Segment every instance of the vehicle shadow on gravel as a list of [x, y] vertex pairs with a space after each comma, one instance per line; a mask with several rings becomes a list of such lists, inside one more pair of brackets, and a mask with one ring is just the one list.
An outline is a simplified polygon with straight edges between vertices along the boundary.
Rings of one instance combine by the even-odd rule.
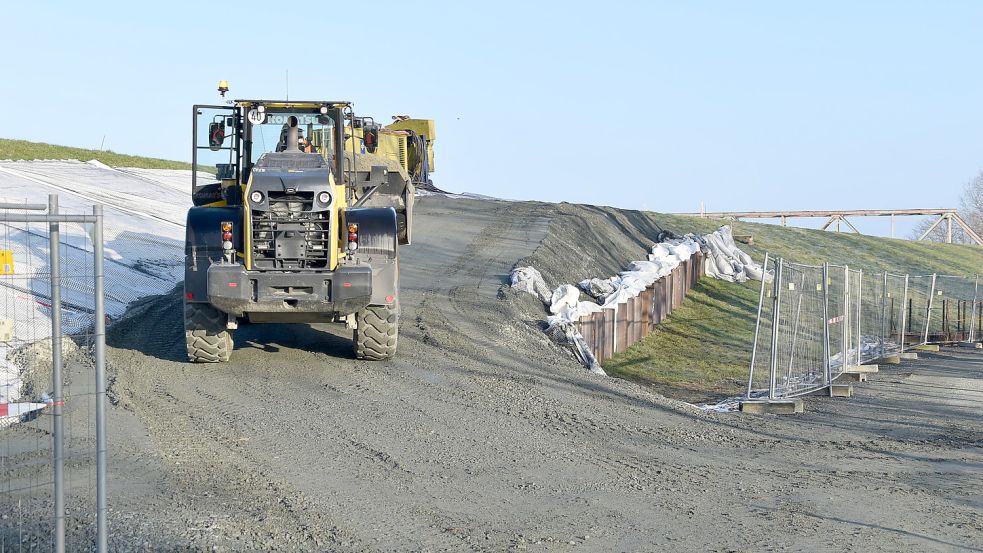
[[234, 338], [234, 351], [240, 353], [254, 350], [270, 353], [278, 352], [284, 348], [324, 354], [334, 358], [354, 359], [354, 352], [351, 337], [337, 335], [346, 331], [343, 325], [326, 324], [316, 327], [306, 324], [245, 324], [236, 331]]
[[[149, 296], [131, 304], [126, 317], [107, 328], [106, 342], [108, 346], [124, 350], [133, 350], [157, 359], [182, 363], [188, 363], [184, 333], [182, 285], [178, 284], [168, 295]], [[325, 324], [314, 327], [306, 324], [243, 324], [234, 334], [234, 350], [237, 355], [248, 355], [251, 351], [276, 352], [282, 348], [308, 351], [345, 359], [354, 359], [350, 331], [337, 324]]]

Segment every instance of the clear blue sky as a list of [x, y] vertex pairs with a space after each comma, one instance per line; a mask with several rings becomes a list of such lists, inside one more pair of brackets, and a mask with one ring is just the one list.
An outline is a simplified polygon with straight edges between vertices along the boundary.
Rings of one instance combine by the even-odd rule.
[[[385, 120], [396, 113], [437, 119], [437, 184], [453, 191], [469, 191], [511, 198], [594, 203], [662, 211], [696, 211], [702, 199], [710, 210], [894, 208], [955, 205], [961, 186], [983, 167], [983, 40], [983, 3], [977, 2], [464, 2], [131, 2], [7, 2], [4, 8], [0, 102], [5, 108], [0, 136], [98, 148], [103, 137], [113, 151], [189, 160], [191, 104], [217, 101], [216, 80], [229, 79], [233, 97], [276, 97], [284, 94], [284, 70], [289, 70], [292, 99], [353, 99], [358, 113]], [[866, 229], [884, 232], [884, 226], [858, 221]]]

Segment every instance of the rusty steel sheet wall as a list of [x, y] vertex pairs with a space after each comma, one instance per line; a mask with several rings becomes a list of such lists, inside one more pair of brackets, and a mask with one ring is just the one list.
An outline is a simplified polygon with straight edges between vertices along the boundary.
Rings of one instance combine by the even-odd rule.
[[627, 349], [650, 334], [654, 327], [664, 321], [673, 310], [681, 305], [687, 293], [699, 280], [703, 274], [703, 256], [701, 252], [695, 252], [689, 259], [684, 261], [669, 274], [652, 284], [635, 297], [617, 306], [617, 309], [606, 309], [580, 318], [575, 324], [595, 357], [602, 362]]

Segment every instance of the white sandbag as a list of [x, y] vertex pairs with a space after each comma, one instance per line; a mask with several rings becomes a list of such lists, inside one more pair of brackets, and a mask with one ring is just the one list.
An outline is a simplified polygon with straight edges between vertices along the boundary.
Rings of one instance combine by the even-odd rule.
[[545, 303], [550, 301], [551, 293], [540, 272], [534, 268], [530, 267], [519, 267], [512, 270], [510, 277], [510, 282], [512, 287], [527, 292], [536, 296]]
[[745, 265], [745, 271], [747, 275], [750, 279], [760, 281], [764, 278], [763, 271], [760, 265]]
[[704, 264], [704, 271], [707, 276], [733, 282], [745, 282], [750, 278], [758, 280], [766, 276], [761, 266], [753, 261], [751, 257], [739, 248], [734, 240], [730, 226], [724, 225], [714, 232], [703, 236], [702, 241], [709, 253]]
[[607, 279], [594, 278], [590, 279], [586, 279], [578, 283], [578, 287], [590, 296], [602, 302], [609, 296], [617, 290], [617, 286], [620, 279], [617, 277], [611, 277]]
[[734, 266], [732, 260], [724, 254], [722, 253], [713, 252], [712, 255], [715, 261], [716, 266], [719, 273], [724, 276], [732, 277], [734, 273]]
[[705, 275], [715, 278], [721, 273], [717, 267], [715, 259], [713, 255], [707, 255], [704, 259], [704, 271]]
[[563, 314], [576, 309], [580, 296], [580, 291], [572, 285], [566, 284], [558, 287], [552, 292], [550, 302], [550, 312], [554, 314]]
[[671, 254], [668, 248], [664, 243], [659, 243], [654, 246], [651, 251], [650, 255], [650, 259], [658, 259], [667, 257]]

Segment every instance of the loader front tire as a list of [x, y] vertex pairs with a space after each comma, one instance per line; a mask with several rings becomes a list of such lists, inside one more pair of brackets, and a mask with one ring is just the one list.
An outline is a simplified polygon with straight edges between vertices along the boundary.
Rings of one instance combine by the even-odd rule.
[[186, 342], [188, 358], [191, 362], [211, 363], [228, 361], [233, 347], [232, 333], [227, 327], [227, 315], [208, 304], [185, 302], [184, 309]]
[[391, 306], [368, 306], [356, 313], [356, 326], [353, 337], [356, 358], [362, 360], [382, 361], [392, 358], [396, 352], [398, 332], [398, 305]]

